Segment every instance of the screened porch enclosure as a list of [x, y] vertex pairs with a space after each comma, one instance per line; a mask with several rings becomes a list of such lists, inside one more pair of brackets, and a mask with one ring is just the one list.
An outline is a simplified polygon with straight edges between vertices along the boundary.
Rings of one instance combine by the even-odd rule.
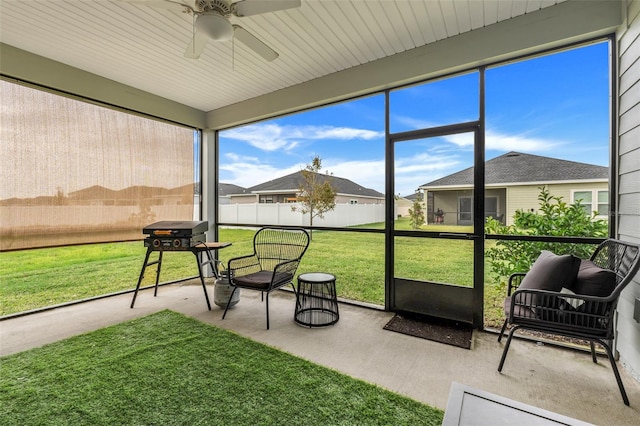
[[[220, 227], [252, 228], [271, 225], [309, 226], [309, 217], [295, 212], [288, 203], [273, 203], [273, 196], [250, 194], [254, 177], [236, 158], [256, 158], [254, 167], [274, 167], [269, 177], [282, 174], [272, 162], [282, 163], [292, 150], [265, 150], [259, 146], [239, 156], [241, 144], [252, 145], [256, 137], [270, 138], [276, 128], [281, 139], [287, 141], [287, 131], [300, 139], [300, 128], [310, 132], [310, 140], [319, 140], [316, 152], [333, 154], [331, 137], [319, 136], [344, 129], [361, 109], [369, 116], [335, 153], [347, 157], [347, 166], [362, 163], [362, 167], [387, 165], [386, 174], [379, 173], [370, 183], [381, 191], [367, 196], [358, 184], [352, 194], [341, 191], [335, 213], [341, 220], [355, 216], [346, 223], [316, 220], [314, 227], [318, 232], [325, 228], [345, 232], [369, 232], [383, 237], [389, 227], [394, 234], [393, 239], [379, 239], [375, 251], [385, 255], [380, 270], [363, 284], [372, 290], [348, 288], [345, 294], [357, 301], [378, 304], [389, 310], [405, 310], [473, 323], [477, 328], [483, 328], [485, 287], [487, 283], [483, 225], [488, 216], [507, 224], [507, 188], [483, 188], [483, 175], [475, 175], [476, 166], [482, 171], [483, 160], [501, 149], [494, 140], [498, 123], [483, 111], [493, 109], [492, 98], [501, 99], [501, 91], [488, 84], [511, 67], [534, 69], [541, 58], [551, 61], [557, 74], [569, 74], [573, 67], [580, 67], [582, 51], [594, 51], [599, 61], [606, 64], [609, 40], [602, 39], [510, 63], [483, 67], [288, 116], [212, 133], [204, 130], [205, 142], [201, 148], [200, 130], [63, 97], [9, 81], [2, 82], [18, 108], [26, 111], [32, 102], [40, 105], [44, 115], [59, 118], [62, 112], [69, 114], [62, 131], [57, 120], [44, 121], [48, 144], [37, 138], [33, 139], [52, 154], [39, 158], [35, 167], [48, 173], [52, 179], [40, 180], [35, 175], [21, 182], [35, 194], [30, 198], [16, 194], [23, 186], [14, 186], [16, 193], [4, 200], [3, 213], [25, 223], [3, 229], [7, 235], [21, 235], [13, 240], [35, 247], [109, 241], [139, 240], [141, 227], [160, 220], [209, 220], [211, 238], [219, 238]], [[396, 196], [437, 176], [463, 168], [477, 186], [470, 188], [427, 190], [422, 206], [428, 212], [420, 224], [397, 214]], [[226, 179], [232, 179], [237, 189], [223, 198], [218, 190]], [[271, 193], [295, 194], [297, 182], [289, 182], [287, 187], [270, 189]], [[244, 209], [236, 220], [229, 220], [223, 209]], [[535, 108], [540, 111], [550, 109], [556, 98], [550, 97]], [[36, 149], [20, 146], [17, 132], [11, 136], [15, 151]], [[564, 120], [563, 125], [586, 125], [580, 116]], [[28, 222], [31, 216], [50, 220], [50, 226]], [[289, 119], [319, 124], [297, 127], [289, 124]], [[22, 248], [6, 237], [7, 251]], [[338, 263], [331, 267], [339, 277], [345, 265]], [[411, 109], [415, 101], [428, 104], [429, 108]], [[53, 174], [53, 165], [42, 158], [59, 157]], [[29, 127], [34, 135], [43, 127], [31, 122]], [[263, 216], [254, 214], [265, 207], [273, 211]], [[61, 233], [76, 240], [54, 240]], [[607, 153], [608, 147], [603, 141], [596, 149]], [[586, 191], [574, 191], [573, 195], [586, 198]], [[355, 271], [349, 271], [344, 277], [352, 282]], [[279, 222], [288, 216], [297, 217], [293, 222]], [[87, 132], [84, 127], [103, 129], [99, 132]], [[426, 123], [432, 126], [416, 129], [417, 123]], [[374, 207], [376, 215], [361, 213]], [[430, 224], [453, 228], [429, 228]], [[47, 207], [52, 214], [42, 214]]]
[[[430, 215], [429, 223], [433, 224], [435, 223], [448, 225], [467, 226], [473, 225], [473, 200], [472, 191], [467, 189], [458, 190], [428, 191], [428, 197], [427, 210], [435, 212]], [[486, 189], [484, 198], [485, 206], [484, 219], [491, 217], [505, 224], [505, 218], [506, 214], [505, 210], [506, 202], [506, 189]], [[438, 221], [435, 213], [439, 210], [442, 212]]]
[[[8, 45], [3, 52], [3, 84], [16, 84], [29, 90], [43, 90], [46, 96], [62, 95], [62, 106], [55, 106], [48, 100], [38, 102], [38, 109], [72, 110], [70, 118], [52, 114], [75, 130], [59, 136], [51, 126], [45, 133], [51, 140], [60, 137], [84, 151], [74, 156], [68, 167], [58, 164], [59, 178], [53, 177], [51, 156], [62, 160], [65, 148], [50, 151], [36, 163], [29, 187], [52, 186], [40, 195], [17, 196], [9, 193], [1, 202], [36, 212], [37, 224], [23, 211], [7, 213], [7, 217], [24, 219], [26, 225], [14, 229], [7, 249], [17, 249], [18, 239], [26, 244], [51, 246], [92, 241], [119, 241], [140, 238], [139, 229], [146, 223], [166, 219], [208, 219], [211, 239], [219, 239], [220, 227], [244, 225], [252, 227], [271, 224], [271, 220], [225, 222], [220, 215], [219, 184], [233, 177], [233, 183], [245, 188], [273, 179], [304, 164], [304, 157], [299, 154], [295, 163], [286, 163], [285, 159], [303, 134], [312, 134], [317, 140], [324, 138], [345, 152], [317, 150], [321, 156], [347, 159], [342, 163], [326, 163], [326, 170], [344, 178], [354, 172], [368, 171], [361, 186], [374, 189], [384, 196], [385, 219], [335, 226], [340, 233], [349, 234], [353, 229], [383, 237], [384, 269], [382, 283], [385, 309], [396, 309], [391, 285], [397, 269], [400, 278], [418, 281], [431, 273], [405, 248], [406, 238], [461, 239], [479, 246], [484, 234], [480, 226], [487, 216], [509, 220], [508, 202], [499, 189], [466, 189], [444, 203], [442, 226], [467, 226], [449, 231], [412, 228], [410, 217], [396, 217], [395, 198], [408, 195], [424, 183], [460, 168], [476, 165], [515, 145], [526, 147], [551, 137], [538, 129], [536, 124], [549, 122], [548, 117], [537, 114], [553, 105], [537, 105], [533, 113], [515, 101], [520, 97], [536, 98], [522, 78], [547, 79], [546, 83], [568, 84], [584, 62], [583, 52], [597, 49], [598, 60], [593, 63], [603, 77], [595, 95], [602, 111], [609, 110], [612, 31], [619, 18], [601, 3], [580, 7], [570, 1], [521, 16], [519, 22], [532, 24], [514, 40], [519, 48], [493, 43], [514, 28], [495, 22], [496, 34], [491, 27], [426, 45], [419, 50], [410, 49], [384, 61], [340, 71], [346, 80], [331, 93], [319, 87], [299, 91], [305, 96], [294, 96], [294, 89], [270, 92], [209, 111], [170, 103], [130, 90], [126, 95], [139, 94], [139, 104], [125, 105], [114, 116], [123, 87], [61, 67], [53, 77], [34, 68], [27, 72], [14, 60], [38, 55]], [[446, 137], [430, 150], [414, 147], [415, 156], [400, 154], [391, 160], [389, 135], [478, 121], [482, 144]], [[594, 137], [603, 140], [598, 150], [605, 163], [610, 157], [606, 140], [612, 140], [613, 125], [594, 125], [595, 121], [579, 116], [578, 123], [590, 123]], [[55, 77], [68, 72], [69, 80], [87, 78], [102, 83], [103, 94], [88, 88], [62, 87]], [[43, 217], [52, 222], [50, 235], [59, 230], [73, 236], [73, 241], [44, 242], [37, 238]], [[473, 247], [473, 283], [484, 283], [482, 247]], [[332, 107], [344, 109], [338, 119], [305, 121], [306, 113], [325, 112]], [[563, 57], [550, 74], [532, 72], [534, 63], [552, 57]], [[468, 272], [462, 280], [452, 273], [449, 277], [433, 276], [433, 281], [469, 287]], [[359, 128], [347, 121], [363, 104], [372, 121], [358, 120]], [[533, 137], [524, 137], [513, 129], [500, 127], [506, 122], [523, 122]], [[231, 133], [238, 135], [249, 122], [257, 129], [252, 138], [226, 138]], [[545, 40], [545, 26], [561, 28], [564, 35], [554, 40]], [[429, 204], [430, 191], [426, 191], [426, 225], [441, 207]], [[329, 141], [339, 129], [352, 130], [356, 138]], [[125, 135], [119, 120], [131, 121], [126, 125], [140, 130], [145, 136]], [[84, 101], [95, 110], [87, 118], [72, 104]], [[240, 155], [232, 149], [249, 144], [258, 150], [250, 155]], [[304, 127], [286, 127], [288, 116], [300, 116]], [[605, 212], [607, 208], [599, 191], [590, 203]], [[583, 153], [573, 145], [557, 155], [578, 156]], [[35, 205], [44, 202], [57, 213], [40, 213]], [[509, 105], [512, 113], [501, 117], [494, 106]], [[564, 22], [580, 22], [589, 27], [559, 25], [554, 19]], [[470, 53], [467, 42], [477, 40], [481, 47]], [[312, 83], [333, 83], [332, 77], [324, 76]], [[571, 193], [587, 201], [586, 191], [576, 190]], [[555, 114], [562, 120], [576, 119], [565, 112]], [[352, 196], [345, 201], [351, 209], [358, 205]], [[97, 174], [99, 179], [90, 181], [86, 172]], [[110, 153], [110, 146], [123, 156], [117, 158]], [[256, 180], [246, 184], [240, 179], [250, 176]], [[26, 240], [26, 227], [36, 237]], [[95, 134], [103, 137], [98, 142], [87, 137]], [[110, 229], [126, 228], [126, 233], [115, 233]], [[36, 130], [24, 136], [38, 139]], [[479, 73], [485, 73], [486, 81], [479, 82]], [[346, 146], [356, 147], [355, 154], [346, 150]], [[405, 265], [421, 264], [416, 271]], [[367, 72], [377, 65], [380, 73]], [[558, 140], [568, 136], [556, 131]], [[235, 170], [237, 175], [226, 175], [228, 170]], [[414, 238], [412, 231], [425, 233]], [[471, 316], [482, 317], [481, 309]], [[577, 19], [584, 14], [594, 19]], [[163, 129], [154, 134], [154, 125]], [[100, 240], [99, 233], [110, 234]]]
[[[347, 373], [360, 377], [363, 357], [369, 358], [387, 339], [376, 334], [384, 320], [371, 320], [368, 313], [391, 315], [398, 302], [418, 312], [445, 308], [470, 316], [504, 315], [500, 307], [488, 308], [489, 299], [502, 300], [504, 293], [486, 293], [495, 284], [488, 253], [501, 240], [502, 234], [487, 234], [480, 224], [489, 216], [511, 226], [517, 210], [537, 215], [540, 180], [513, 193], [511, 186], [480, 186], [447, 188], [459, 192], [449, 200], [432, 188], [422, 191], [426, 224], [414, 229], [415, 217], [396, 215], [395, 203], [421, 186], [509, 151], [532, 153], [606, 168], [606, 179], [558, 185], [551, 194], [569, 203], [581, 201], [584, 213], [604, 222], [607, 236], [640, 243], [638, 205], [639, 54], [640, 0], [603, 1], [441, 1], [303, 2], [298, 10], [235, 20], [281, 54], [277, 60], [267, 64], [243, 46], [209, 42], [200, 60], [184, 60], [184, 50], [192, 35], [193, 19], [182, 12], [160, 12], [129, 2], [38, 2], [38, 7], [26, 7], [27, 1], [7, 0], [0, 4], [1, 173], [2, 191], [0, 198], [0, 255], [5, 273], [0, 291], [15, 289], [4, 301], [12, 303], [14, 294], [36, 300], [31, 283], [49, 284], [43, 273], [58, 274], [65, 256], [47, 256], [49, 248], [79, 249], [88, 266], [99, 265], [100, 275], [84, 274], [86, 265], [72, 265], [82, 274], [56, 275], [57, 283], [110, 283], [122, 278], [118, 292], [130, 291], [136, 279], [122, 273], [130, 265], [139, 273], [140, 228], [157, 218], [208, 219], [210, 239], [234, 238], [234, 249], [247, 245], [255, 225], [230, 229], [218, 216], [219, 186], [230, 168], [266, 181], [296, 170], [310, 160], [301, 155], [293, 168], [285, 160], [297, 141], [273, 132], [235, 145], [256, 143], [273, 148], [258, 155], [230, 156], [222, 151], [223, 133], [246, 125], [298, 118], [329, 105], [346, 107], [342, 118], [356, 117], [355, 101], [371, 96], [377, 103], [371, 113], [379, 127], [358, 119], [359, 143], [342, 139], [326, 145], [345, 147], [361, 144], [361, 154], [371, 156], [365, 165], [335, 159], [357, 160], [359, 156], [331, 155], [320, 146], [326, 170], [384, 194], [385, 221], [316, 230], [307, 272], [336, 272], [339, 298], [370, 301], [380, 309], [359, 311], [355, 316], [361, 352], [345, 347], [345, 356], [304, 344], [305, 329], [270, 334], [274, 345], [288, 341], [318, 362], [334, 359], [351, 362]], [[366, 368], [370, 375], [400, 378], [400, 393], [426, 389], [427, 401], [443, 407], [447, 394], [430, 386], [434, 371], [451, 373], [440, 381], [465, 380], [498, 393], [508, 381], [522, 401], [532, 397], [525, 386], [539, 370], [540, 356], [523, 357], [522, 369], [495, 374], [496, 356], [485, 351], [501, 347], [489, 333], [473, 332], [480, 336], [478, 350], [467, 351], [466, 374], [460, 368], [462, 359], [439, 347], [425, 354], [423, 341], [398, 352], [398, 344], [386, 344], [388, 363]], [[451, 148], [474, 150], [466, 141], [444, 140], [437, 157], [420, 156], [422, 163], [393, 162], [389, 135], [476, 120], [482, 121], [482, 145], [472, 163], [444, 161]], [[580, 361], [565, 369], [557, 365], [548, 370], [544, 396], [533, 403], [588, 421], [605, 423], [622, 413], [621, 422], [635, 420], [634, 410], [610, 409], [620, 402], [613, 382], [593, 393], [566, 394], [566, 373], [585, 364]], [[639, 340], [637, 278], [622, 295], [617, 309], [615, 349], [632, 404], [637, 400], [640, 359], [635, 342]], [[449, 106], [438, 102], [443, 93], [430, 93], [426, 84], [479, 71], [485, 70], [484, 106], [468, 100]], [[585, 47], [602, 48], [603, 61], [568, 60], [558, 73], [527, 73], [526, 65], [562, 52], [580, 55]], [[202, 316], [201, 288], [193, 305], [191, 288], [171, 285], [156, 309], [189, 305], [190, 315]], [[107, 296], [100, 290], [105, 325], [140, 312], [128, 307], [129, 295]], [[412, 88], [425, 89], [412, 114], [395, 114], [386, 98], [392, 91]], [[21, 100], [38, 99], [36, 108], [16, 115], [6, 105], [7, 83], [47, 94], [25, 95]], [[558, 98], [545, 100], [564, 111], [536, 106], [542, 95], [531, 81], [545, 79]], [[305, 130], [351, 128], [343, 122], [314, 119]], [[86, 325], [71, 321], [75, 306], [47, 311], [71, 327]], [[533, 344], [526, 348], [565, 360], [577, 354]], [[5, 258], [35, 251], [41, 268]], [[66, 301], [95, 296], [79, 286], [70, 289]], [[563, 133], [552, 125], [573, 119], [582, 125]], [[49, 321], [36, 329], [49, 340], [58, 338]], [[584, 82], [585, 70], [600, 72], [602, 79], [597, 85]], [[416, 382], [404, 380], [416, 366], [429, 373]], [[352, 177], [351, 171], [366, 171], [384, 178], [377, 181]], [[588, 161], [592, 140], [601, 141], [596, 162]], [[290, 321], [285, 293], [277, 320]], [[87, 116], [69, 100], [99, 108]], [[591, 109], [590, 88], [606, 101]], [[240, 329], [255, 339], [253, 323], [239, 323]], [[477, 281], [485, 287], [483, 308], [478, 306]], [[547, 235], [531, 235], [530, 240], [536, 244], [557, 238]], [[589, 109], [608, 119], [601, 122], [581, 114]], [[491, 108], [492, 102], [515, 106], [505, 113]], [[441, 121], [432, 119], [438, 111], [458, 113]], [[109, 301], [127, 309], [116, 319]], [[480, 365], [491, 374], [482, 378], [473, 375]], [[113, 256], [112, 246], [134, 248]], [[612, 393], [615, 397], [605, 410], [598, 408]], [[360, 3], [368, 5], [363, 15], [353, 15]], [[584, 84], [583, 89], [568, 93], [569, 84]], [[91, 302], [77, 305], [93, 316]], [[159, 167], [170, 160], [182, 165], [175, 168]], [[539, 142], [549, 142], [544, 152], [534, 150]], [[47, 125], [49, 121], [66, 128], [63, 133]], [[520, 122], [530, 125], [524, 133], [515, 128]], [[190, 274], [176, 262], [177, 275]], [[64, 166], [65, 155], [75, 160], [71, 167]], [[51, 299], [38, 295], [44, 306], [51, 306]], [[395, 294], [390, 287], [397, 284], [406, 288]], [[583, 373], [575, 387], [585, 389]], [[436, 222], [438, 209], [443, 209], [443, 221]], [[63, 138], [68, 145], [54, 143], [55, 138]], [[337, 326], [338, 341], [346, 339]], [[452, 292], [437, 292], [442, 284]], [[473, 295], [456, 296], [459, 289]], [[8, 144], [9, 136], [21, 142]], [[7, 160], [6, 151], [18, 160]]]

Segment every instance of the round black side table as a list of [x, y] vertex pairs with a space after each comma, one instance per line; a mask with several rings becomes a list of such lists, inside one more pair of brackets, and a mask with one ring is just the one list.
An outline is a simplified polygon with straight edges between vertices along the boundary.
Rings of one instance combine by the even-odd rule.
[[333, 274], [316, 272], [314, 273], [305, 273], [298, 276], [298, 285], [296, 305], [294, 320], [301, 325], [311, 327], [318, 327], [331, 325], [336, 323], [339, 319], [338, 303], [335, 284], [336, 278]]

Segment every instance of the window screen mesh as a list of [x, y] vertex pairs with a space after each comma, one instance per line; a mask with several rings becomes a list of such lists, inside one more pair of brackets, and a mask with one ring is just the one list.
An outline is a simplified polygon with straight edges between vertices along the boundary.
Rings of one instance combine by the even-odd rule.
[[194, 220], [194, 130], [145, 118], [0, 80], [0, 133], [0, 251], [27, 248], [87, 243], [129, 240], [143, 238], [141, 227], [159, 220]]

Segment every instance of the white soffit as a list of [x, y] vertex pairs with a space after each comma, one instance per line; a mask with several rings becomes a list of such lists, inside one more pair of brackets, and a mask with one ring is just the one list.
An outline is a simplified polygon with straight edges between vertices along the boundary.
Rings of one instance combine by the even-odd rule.
[[183, 56], [192, 34], [192, 17], [179, 11], [166, 10], [117, 0], [0, 0], [0, 42], [74, 67], [203, 111], [215, 110], [445, 39], [548, 7], [564, 1], [546, 0], [303, 0], [300, 8], [241, 18], [231, 17], [231, 21], [241, 25], [279, 53], [280, 57], [272, 62], [266, 62], [239, 43], [227, 42], [209, 42], [200, 58], [194, 61]]

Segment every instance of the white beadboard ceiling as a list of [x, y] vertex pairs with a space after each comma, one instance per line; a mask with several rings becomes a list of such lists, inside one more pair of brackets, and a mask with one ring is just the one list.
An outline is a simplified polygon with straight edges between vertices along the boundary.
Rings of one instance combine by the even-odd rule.
[[[204, 111], [210, 111], [421, 46], [560, 3], [565, 0], [302, 0], [302, 7], [249, 17], [230, 17], [231, 22], [240, 25], [278, 52], [280, 56], [274, 62], [267, 62], [238, 42], [209, 42], [198, 60], [188, 59], [183, 56], [192, 34], [192, 17], [182, 12], [151, 7], [147, 5], [114, 0], [0, 0], [0, 42]], [[183, 1], [193, 5], [193, 0]]]

